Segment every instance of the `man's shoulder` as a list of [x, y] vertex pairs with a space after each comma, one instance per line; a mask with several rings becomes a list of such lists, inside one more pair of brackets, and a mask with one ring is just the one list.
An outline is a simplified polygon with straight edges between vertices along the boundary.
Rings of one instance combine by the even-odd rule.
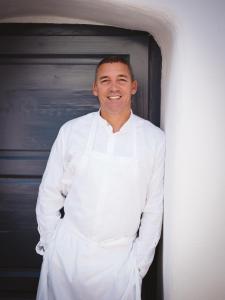
[[81, 129], [79, 128], [85, 129], [87, 127], [88, 129], [93, 119], [93, 117], [98, 113], [96, 112], [92, 112], [75, 118], [68, 121], [62, 125], [60, 130], [65, 131], [63, 132], [70, 131], [73, 129], [77, 129], [75, 128]]
[[137, 128], [142, 131], [145, 136], [151, 138], [151, 139], [154, 138], [160, 141], [160, 140], [164, 139], [164, 134], [163, 130], [158, 127], [155, 125], [150, 121], [140, 117], [136, 115], [134, 115], [134, 118], [137, 125]]

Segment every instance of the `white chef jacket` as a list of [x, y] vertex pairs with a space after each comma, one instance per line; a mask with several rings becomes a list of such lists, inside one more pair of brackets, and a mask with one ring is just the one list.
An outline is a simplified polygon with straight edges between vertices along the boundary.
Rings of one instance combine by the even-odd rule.
[[[93, 116], [98, 119], [93, 148], [94, 151], [107, 154], [113, 157], [131, 157], [133, 149], [130, 142], [132, 138], [134, 127], [136, 130], [136, 154], [143, 167], [143, 180], [146, 181], [146, 189], [143, 191], [140, 203], [141, 209], [137, 227], [137, 219], [135, 224], [130, 223], [126, 225], [126, 215], [122, 220], [120, 216], [115, 215], [109, 221], [107, 218], [102, 226], [93, 227], [90, 214], [88, 218], [89, 225], [83, 227], [79, 219], [79, 212], [74, 212], [74, 219], [77, 220], [77, 228], [88, 239], [99, 242], [107, 240], [119, 239], [125, 237], [134, 238], [133, 249], [138, 268], [141, 276], [143, 278], [152, 262], [156, 246], [160, 237], [162, 221], [163, 203], [163, 187], [164, 165], [165, 143], [164, 135], [162, 131], [151, 123], [131, 113], [131, 116], [118, 132], [114, 133], [110, 124], [100, 116], [100, 112], [95, 112], [72, 120], [64, 124], [61, 128], [53, 145], [39, 191], [36, 210], [40, 240], [36, 248], [37, 253], [43, 255], [52, 239], [60, 219], [60, 215], [59, 210], [66, 205], [68, 191], [71, 189], [74, 169], [73, 164], [81, 159], [86, 146]], [[114, 222], [113, 226], [109, 226], [109, 222]], [[96, 183], [101, 187], [101, 181]], [[137, 232], [139, 228], [139, 233], [136, 237]], [[96, 227], [96, 231], [92, 229]]]

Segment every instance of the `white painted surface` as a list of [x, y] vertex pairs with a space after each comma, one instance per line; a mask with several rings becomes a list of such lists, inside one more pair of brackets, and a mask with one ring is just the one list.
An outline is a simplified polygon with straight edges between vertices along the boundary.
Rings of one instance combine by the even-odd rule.
[[167, 153], [165, 187], [165, 204], [163, 258], [164, 300], [225, 300], [225, 294], [225, 212], [225, 61], [224, 57], [225, 49], [225, 2], [221, 0], [210, 1], [206, 0], [170, 0], [147, 0], [131, 1], [115, 0], [83, 1], [68, 0], [60, 1], [47, 0], [42, 2], [38, 1], [26, 1], [2, 0], [0, 4], [0, 18], [3, 22], [9, 20], [27, 21], [32, 17], [33, 22], [40, 22], [44, 19], [50, 22], [62, 23], [80, 23], [85, 19], [84, 23], [99, 23], [133, 29], [146, 30], [153, 34], [161, 47], [163, 58], [162, 91], [162, 125], [166, 132], [167, 140]]

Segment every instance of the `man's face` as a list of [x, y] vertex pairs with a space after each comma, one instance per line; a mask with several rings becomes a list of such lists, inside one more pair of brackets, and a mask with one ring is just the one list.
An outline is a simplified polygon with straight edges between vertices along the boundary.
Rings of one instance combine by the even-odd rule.
[[126, 114], [131, 108], [131, 96], [135, 94], [137, 90], [137, 82], [131, 79], [131, 75], [129, 71], [128, 66], [124, 64], [119, 62], [113, 63], [106, 63], [101, 65], [98, 70], [95, 81], [93, 85], [93, 94], [98, 97], [100, 103], [101, 111], [111, 115], [121, 115]]

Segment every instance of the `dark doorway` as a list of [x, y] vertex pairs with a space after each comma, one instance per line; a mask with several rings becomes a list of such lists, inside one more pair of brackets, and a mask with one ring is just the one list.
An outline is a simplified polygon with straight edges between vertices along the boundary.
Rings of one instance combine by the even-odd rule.
[[[160, 51], [152, 36], [145, 32], [125, 30], [111, 27], [83, 25], [10, 24], [0, 24], [0, 141], [0, 242], [1, 246], [0, 265], [0, 299], [34, 299], [38, 280], [41, 261], [41, 257], [36, 254], [34, 249], [38, 239], [35, 208], [38, 189], [51, 146], [60, 126], [68, 120], [98, 109], [98, 104], [91, 92], [91, 88], [95, 67], [99, 60], [110, 54], [120, 54], [129, 59], [133, 67], [135, 76], [139, 84], [139, 90], [133, 101], [133, 109], [135, 113], [151, 121], [159, 127], [160, 109], [160, 92], [161, 58]], [[157, 299], [156, 291], [157, 281], [157, 255], [143, 283], [143, 299]]]

